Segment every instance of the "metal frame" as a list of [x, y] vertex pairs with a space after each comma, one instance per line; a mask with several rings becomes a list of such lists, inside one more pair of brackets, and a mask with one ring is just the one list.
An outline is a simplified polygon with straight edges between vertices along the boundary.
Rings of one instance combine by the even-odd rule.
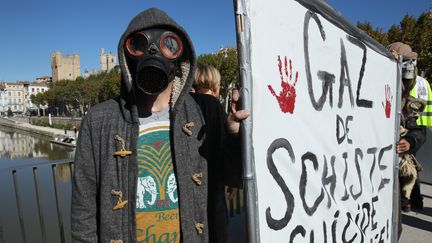
[[[400, 203], [399, 192], [400, 194], [399, 181], [399, 163], [400, 157], [394, 152], [394, 169], [393, 174], [394, 172], [393, 179], [394, 183], [393, 184], [393, 210], [392, 229], [391, 242], [398, 242], [398, 234], [399, 220], [401, 220]], [[402, 110], [401, 104], [402, 90], [402, 58], [401, 56], [397, 63], [397, 75], [396, 86], [397, 90], [396, 95], [396, 106], [395, 113], [396, 111], [395, 128], [395, 140], [393, 144], [396, 146], [396, 144], [399, 140], [400, 134], [400, 122]]]
[[252, 145], [252, 121], [253, 117], [252, 96], [252, 88], [253, 83], [251, 75], [250, 39], [249, 12], [247, 8], [249, 0], [234, 0], [234, 5], [236, 24], [237, 48], [238, 52], [239, 70], [242, 102], [243, 108], [248, 110], [251, 112], [250, 117], [243, 121], [241, 128], [242, 147], [243, 169], [243, 178], [245, 191], [246, 221], [247, 241], [251, 243], [259, 242], [259, 229], [258, 206], [256, 182], [254, 157]]

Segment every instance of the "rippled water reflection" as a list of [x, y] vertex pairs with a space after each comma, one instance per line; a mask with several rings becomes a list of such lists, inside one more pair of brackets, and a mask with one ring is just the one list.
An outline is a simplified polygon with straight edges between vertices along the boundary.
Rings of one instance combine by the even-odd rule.
[[50, 160], [56, 160], [73, 159], [74, 153], [74, 148], [70, 148], [65, 146], [49, 143], [49, 137], [45, 136], [0, 126], [0, 168], [7, 168], [22, 165], [38, 163]]

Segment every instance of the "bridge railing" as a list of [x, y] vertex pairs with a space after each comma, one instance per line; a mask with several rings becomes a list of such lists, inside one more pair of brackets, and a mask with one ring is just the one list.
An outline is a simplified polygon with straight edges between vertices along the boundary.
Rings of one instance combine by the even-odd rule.
[[[0, 169], [0, 243], [17, 243], [21, 242], [25, 243], [29, 242], [36, 243], [56, 242], [67, 243], [72, 242], [70, 232], [71, 177], [74, 168], [72, 160], [64, 160], [60, 161], [51, 161], [28, 165], [24, 165]], [[232, 200], [227, 200], [228, 212], [231, 217], [244, 212], [244, 198], [243, 191], [239, 190]]]
[[39, 242], [60, 242], [62, 243], [71, 242], [70, 233], [70, 220], [71, 182], [70, 178], [73, 172], [73, 163], [69, 160], [64, 161], [56, 161], [44, 162], [36, 164], [18, 166], [0, 169], [0, 243]]

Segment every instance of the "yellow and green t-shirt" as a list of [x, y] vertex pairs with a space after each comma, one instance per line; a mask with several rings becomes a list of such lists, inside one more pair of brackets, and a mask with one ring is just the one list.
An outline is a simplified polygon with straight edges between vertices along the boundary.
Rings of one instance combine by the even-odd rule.
[[172, 160], [171, 153], [169, 133], [169, 120], [165, 121], [156, 121], [148, 122], [140, 125], [140, 129], [138, 143], [138, 160], [137, 158], [138, 168], [137, 197], [136, 202], [136, 230], [137, 242], [152, 243], [180, 243], [180, 224], [178, 203], [177, 186]]

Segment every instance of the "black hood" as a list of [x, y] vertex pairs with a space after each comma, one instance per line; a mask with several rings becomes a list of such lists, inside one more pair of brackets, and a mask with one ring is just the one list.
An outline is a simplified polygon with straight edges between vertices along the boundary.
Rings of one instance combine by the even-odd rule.
[[133, 18], [124, 32], [119, 42], [118, 49], [118, 55], [121, 72], [121, 97], [128, 102], [131, 102], [134, 106], [133, 92], [133, 88], [132, 79], [124, 48], [126, 39], [131, 34], [141, 30], [152, 28], [157, 28], [166, 29], [175, 32], [182, 40], [184, 47], [183, 53], [180, 60], [180, 64], [181, 70], [174, 79], [172, 96], [171, 97], [171, 107], [174, 107], [177, 103], [181, 103], [185, 94], [189, 93], [193, 82], [193, 72], [195, 69], [196, 63], [195, 52], [191, 41], [185, 30], [180, 26], [164, 12], [155, 8], [150, 8], [140, 13]]

